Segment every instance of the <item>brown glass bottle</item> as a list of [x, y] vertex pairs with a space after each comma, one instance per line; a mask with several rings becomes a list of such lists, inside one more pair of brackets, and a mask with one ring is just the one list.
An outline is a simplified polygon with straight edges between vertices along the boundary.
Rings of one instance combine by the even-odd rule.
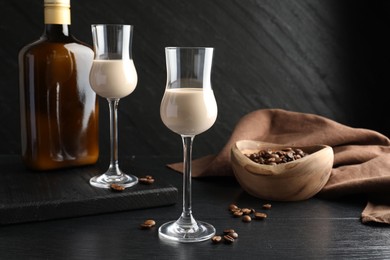
[[90, 47], [76, 39], [70, 32], [70, 0], [45, 0], [45, 27], [44, 32], [40, 39], [22, 48], [19, 53], [19, 73], [22, 157], [24, 162], [28, 168], [36, 170], [47, 170], [92, 164], [96, 163], [99, 154], [98, 139], [98, 103], [96, 95], [91, 88], [89, 82], [89, 73], [93, 59], [93, 51]]

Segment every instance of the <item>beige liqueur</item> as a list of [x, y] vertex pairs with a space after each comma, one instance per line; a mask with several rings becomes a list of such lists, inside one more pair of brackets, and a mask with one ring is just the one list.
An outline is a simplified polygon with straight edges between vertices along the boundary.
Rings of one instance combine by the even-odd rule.
[[122, 98], [132, 93], [137, 85], [137, 75], [133, 60], [129, 59], [122, 60], [94, 60], [90, 74], [90, 79], [91, 85], [94, 91], [99, 95], [106, 98]]
[[164, 94], [161, 104], [160, 112], [163, 123], [172, 131], [182, 135], [197, 135], [209, 129], [214, 123], [217, 117], [217, 106], [213, 91], [211, 89], [193, 88], [175, 88], [171, 89], [167, 89]]

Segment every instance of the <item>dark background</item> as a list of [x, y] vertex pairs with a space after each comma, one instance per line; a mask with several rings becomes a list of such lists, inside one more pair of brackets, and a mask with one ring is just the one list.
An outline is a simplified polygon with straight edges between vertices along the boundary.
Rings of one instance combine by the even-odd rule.
[[[195, 138], [194, 156], [217, 153], [228, 139], [237, 121], [248, 112], [264, 108], [281, 108], [289, 110], [322, 115], [353, 127], [368, 128], [390, 136], [390, 121], [388, 101], [388, 93], [390, 60], [388, 35], [390, 31], [390, 1], [360, 0], [353, 1], [341, 0], [110, 0], [72, 0], [72, 31], [75, 36], [86, 43], [92, 44], [90, 27], [91, 23], [126, 23], [135, 25], [133, 48], [133, 57], [139, 76], [137, 88], [131, 95], [121, 100], [119, 107], [119, 143], [120, 155], [181, 155], [181, 142], [179, 136], [171, 132], [162, 124], [159, 114], [160, 101], [164, 91], [166, 78], [164, 46], [215, 46], [212, 76], [212, 82], [219, 109], [217, 121], [211, 129]], [[17, 59], [18, 52], [22, 46], [40, 37], [43, 31], [43, 0], [2, 1], [0, 3], [0, 123], [1, 153], [19, 154], [20, 148], [18, 68]], [[101, 151], [108, 153], [109, 130], [108, 119], [108, 107], [105, 100], [101, 99], [100, 119]]]

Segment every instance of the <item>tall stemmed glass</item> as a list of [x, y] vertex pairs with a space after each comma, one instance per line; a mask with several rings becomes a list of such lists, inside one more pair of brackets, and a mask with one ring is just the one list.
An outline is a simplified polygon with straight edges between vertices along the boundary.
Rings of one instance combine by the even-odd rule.
[[132, 58], [131, 53], [133, 25], [109, 24], [93, 24], [92, 29], [93, 45], [95, 54], [90, 74], [90, 82], [93, 90], [100, 96], [107, 99], [109, 105], [110, 115], [110, 164], [108, 170], [101, 175], [90, 178], [90, 184], [96, 187], [103, 188], [110, 188], [111, 184], [118, 184], [124, 187], [129, 187], [138, 183], [138, 177], [124, 173], [119, 169], [118, 156], [117, 112], [119, 100], [133, 92], [137, 84], [137, 73]]
[[183, 161], [184, 165], [183, 170], [183, 208], [181, 216], [176, 220], [163, 224], [159, 229], [159, 234], [162, 239], [172, 240], [182, 242], [194, 242], [203, 241], [212, 237], [215, 233], [215, 228], [211, 225], [207, 223], [195, 220], [192, 213], [191, 169], [192, 151], [192, 144], [195, 136], [209, 129], [215, 123], [217, 116], [217, 105], [211, 85], [211, 72], [213, 52], [213, 48], [193, 47], [168, 47], [164, 50], [166, 54], [167, 80], [165, 91], [160, 108], [160, 115], [164, 124], [171, 130], [181, 136], [183, 144]]

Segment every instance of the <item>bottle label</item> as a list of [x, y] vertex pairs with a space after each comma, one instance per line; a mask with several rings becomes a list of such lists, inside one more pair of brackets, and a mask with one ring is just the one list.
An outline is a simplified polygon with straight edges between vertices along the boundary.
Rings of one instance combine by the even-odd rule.
[[45, 2], [44, 14], [44, 18], [45, 24], [71, 24], [70, 13], [70, 5], [56, 4], [48, 4]]

